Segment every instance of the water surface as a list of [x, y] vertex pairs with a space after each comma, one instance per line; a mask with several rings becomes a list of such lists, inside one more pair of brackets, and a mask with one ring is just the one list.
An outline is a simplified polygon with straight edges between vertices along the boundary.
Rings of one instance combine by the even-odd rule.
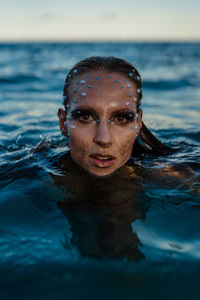
[[[73, 43], [1, 44], [0, 49], [0, 196], [0, 268], [1, 276], [0, 287], [1, 299], [13, 299], [17, 296], [21, 299], [82, 299], [86, 297], [90, 299], [170, 299], [198, 299], [199, 293], [198, 288], [200, 277], [200, 193], [198, 184], [200, 171], [200, 50], [200, 43]], [[58, 108], [62, 106], [62, 93], [65, 76], [69, 69], [79, 60], [94, 55], [111, 55], [127, 59], [140, 70], [143, 80], [143, 98], [144, 122], [164, 143], [177, 149], [173, 155], [160, 158], [148, 157], [124, 167], [107, 180], [95, 180], [83, 172], [63, 154], [68, 152], [66, 141], [60, 134], [56, 113]], [[180, 174], [180, 180], [158, 170], [167, 166], [176, 166], [176, 173]]]

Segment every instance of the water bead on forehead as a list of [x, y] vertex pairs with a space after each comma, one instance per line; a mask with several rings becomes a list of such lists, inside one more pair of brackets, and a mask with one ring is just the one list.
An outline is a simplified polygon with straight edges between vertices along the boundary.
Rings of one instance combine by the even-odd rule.
[[81, 84], [85, 84], [85, 80], [83, 78], [80, 82]]
[[127, 83], [127, 87], [131, 87], [131, 84], [129, 83]]
[[134, 101], [136, 102], [137, 101], [137, 97], [134, 97], [133, 100]]
[[88, 88], [91, 88], [93, 86], [90, 84], [89, 83]]
[[128, 106], [130, 105], [130, 102], [127, 101], [125, 104]]
[[130, 92], [129, 97], [132, 97], [132, 93], [131, 94]]
[[86, 96], [86, 94], [87, 93], [83, 92], [82, 91], [81, 96]]
[[139, 89], [138, 87], [137, 92], [140, 93], [141, 91], [140, 87]]

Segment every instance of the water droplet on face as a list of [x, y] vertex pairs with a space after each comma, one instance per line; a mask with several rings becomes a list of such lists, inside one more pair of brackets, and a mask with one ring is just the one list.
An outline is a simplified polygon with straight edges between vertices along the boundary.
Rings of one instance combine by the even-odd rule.
[[70, 126], [71, 129], [74, 129], [75, 127], [72, 123]]
[[132, 93], [131, 94], [130, 92], [129, 97], [132, 97]]
[[93, 86], [89, 84], [88, 87], [89, 88], [91, 88]]
[[131, 73], [130, 71], [129, 76], [132, 77], [133, 75], [132, 71]]
[[128, 82], [127, 87], [131, 87], [131, 84], [129, 83]]
[[80, 82], [81, 84], [85, 84], [85, 80], [82, 79]]
[[133, 101], [137, 101], [137, 97], [135, 97], [134, 96]]
[[72, 75], [70, 74], [68, 74], [68, 76], [70, 79]]
[[83, 92], [82, 91], [81, 96], [86, 96], [86, 94], [87, 93]]
[[140, 76], [135, 77], [138, 79], [136, 80], [140, 80]]
[[130, 104], [130, 102], [127, 101], [126, 104], [128, 107]]
[[140, 93], [141, 91], [140, 87], [139, 89], [138, 87], [137, 92]]
[[74, 73], [78, 73], [78, 70], [76, 69], [73, 70]]

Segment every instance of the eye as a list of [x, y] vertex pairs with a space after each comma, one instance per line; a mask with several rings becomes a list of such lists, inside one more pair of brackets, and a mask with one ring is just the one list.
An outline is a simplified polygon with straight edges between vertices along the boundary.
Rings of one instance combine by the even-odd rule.
[[119, 124], [126, 124], [130, 122], [133, 122], [135, 118], [135, 114], [131, 112], [122, 112], [120, 113], [119, 113], [115, 115], [111, 118], [111, 121], [116, 123]]
[[96, 116], [95, 116], [94, 112], [86, 110], [74, 110], [72, 113], [73, 120], [74, 119], [76, 119], [80, 121], [81, 122], [88, 123], [92, 121], [96, 120]]
[[85, 122], [90, 121], [94, 119], [91, 114], [82, 114], [84, 115], [80, 115], [78, 119]]

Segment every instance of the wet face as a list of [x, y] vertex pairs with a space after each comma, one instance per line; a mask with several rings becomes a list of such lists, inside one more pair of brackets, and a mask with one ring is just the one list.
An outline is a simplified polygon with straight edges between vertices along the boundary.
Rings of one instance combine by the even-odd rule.
[[70, 152], [73, 160], [80, 166], [92, 175], [100, 177], [111, 175], [116, 170], [124, 165], [128, 160], [131, 154], [133, 145], [142, 125], [141, 117], [142, 111], [137, 112], [136, 104], [138, 96], [140, 92], [132, 80], [127, 76], [117, 73], [106, 73], [102, 71], [93, 71], [82, 75], [74, 77], [73, 83], [70, 88], [70, 96], [68, 100], [67, 112], [59, 110], [58, 114], [60, 122], [60, 127], [63, 134], [67, 133], [69, 137]]

